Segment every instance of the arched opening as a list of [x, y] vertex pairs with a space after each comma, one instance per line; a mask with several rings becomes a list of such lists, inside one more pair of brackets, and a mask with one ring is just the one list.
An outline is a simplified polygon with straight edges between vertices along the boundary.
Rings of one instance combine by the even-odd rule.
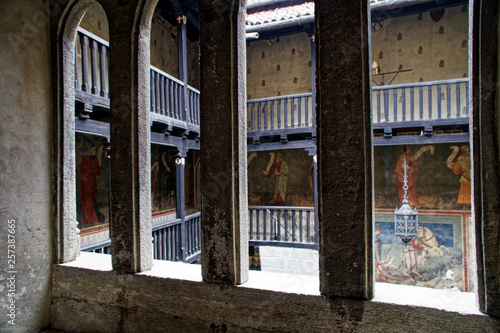
[[110, 254], [110, 237], [109, 233], [110, 211], [110, 138], [109, 127], [110, 117], [109, 82], [109, 32], [107, 15], [103, 8], [98, 2], [94, 2], [86, 11], [78, 27], [75, 42], [75, 147], [76, 179], [76, 196], [77, 218], [81, 241], [82, 250]]
[[[54, 250], [56, 262], [66, 262], [75, 259], [80, 252], [81, 241], [80, 236], [80, 228], [86, 224], [82, 207], [80, 215], [83, 220], [79, 226], [77, 206], [83, 195], [77, 196], [77, 179], [82, 180], [76, 174], [76, 163], [83, 161], [83, 155], [89, 155], [94, 143], [84, 144], [84, 136], [78, 136], [88, 131], [81, 127], [77, 130], [76, 122], [82, 121], [97, 122], [98, 126], [89, 126], [90, 142], [97, 140], [96, 154], [102, 142], [109, 142], [109, 126], [101, 126], [109, 117], [103, 112], [93, 112], [94, 103], [88, 101], [94, 96], [102, 102], [107, 99], [106, 92], [109, 87], [106, 82], [107, 53], [104, 47], [107, 30], [107, 24], [106, 15], [100, 5], [95, 1], [79, 1], [67, 7], [59, 25], [58, 34], [58, 64], [59, 68], [58, 77], [59, 95], [57, 99], [57, 110], [56, 123], [54, 136], [57, 141], [57, 152], [54, 156], [56, 164], [62, 166], [56, 170], [56, 187], [57, 198], [56, 202], [57, 220], [55, 228], [56, 241]], [[90, 7], [89, 18], [83, 21], [89, 30], [93, 30], [97, 35], [92, 39], [100, 42], [100, 46], [95, 42], [89, 43], [89, 38], [79, 31], [79, 26]], [[87, 211], [91, 214], [93, 203], [87, 201]], [[109, 101], [98, 106], [109, 106]]]
[[199, 51], [199, 13], [197, 1], [171, 1], [166, 0], [158, 2], [151, 21], [150, 56], [151, 60], [150, 73], [151, 148], [151, 201], [155, 259], [194, 262], [199, 259], [201, 249], [200, 230], [199, 167], [200, 150], [199, 139], [200, 134]]

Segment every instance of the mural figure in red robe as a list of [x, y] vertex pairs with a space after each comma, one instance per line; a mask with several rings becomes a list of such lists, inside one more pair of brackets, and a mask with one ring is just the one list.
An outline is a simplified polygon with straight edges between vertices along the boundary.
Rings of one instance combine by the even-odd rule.
[[81, 179], [80, 188], [80, 194], [84, 215], [84, 224], [88, 224], [96, 222], [103, 222], [104, 216], [97, 211], [95, 207], [98, 193], [97, 186], [97, 177], [101, 172], [101, 159], [103, 148], [102, 144], [96, 153], [96, 146], [92, 146], [88, 155], [84, 157], [80, 166]]
[[[407, 193], [409, 204], [413, 207], [418, 208], [422, 208], [418, 201], [417, 193], [416, 188], [417, 179], [417, 175], [419, 168], [414, 158], [409, 154], [413, 151], [409, 146], [406, 150], [406, 166], [407, 182], [408, 188]], [[398, 188], [398, 194], [400, 202], [402, 203], [404, 194], [403, 186], [404, 184], [404, 152], [399, 159], [396, 169]]]
[[289, 171], [287, 163], [282, 159], [282, 154], [277, 152], [276, 157], [274, 162], [268, 171], [264, 171], [264, 174], [270, 179], [274, 174], [276, 177], [275, 183], [274, 200], [274, 204], [279, 205], [285, 205], [286, 195], [286, 191], [288, 179], [288, 175]]
[[456, 163], [454, 164], [453, 171], [456, 175], [461, 174], [460, 181], [460, 187], [457, 202], [461, 208], [463, 204], [467, 206], [471, 204], [471, 170], [470, 151], [468, 146], [463, 146], [460, 148], [461, 152], [461, 156], [458, 158]]

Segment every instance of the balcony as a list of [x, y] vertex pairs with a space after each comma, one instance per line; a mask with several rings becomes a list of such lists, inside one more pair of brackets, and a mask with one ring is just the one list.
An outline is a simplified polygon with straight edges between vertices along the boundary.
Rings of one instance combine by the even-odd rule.
[[[402, 134], [409, 137], [398, 140], [398, 144], [407, 144], [415, 140], [428, 143], [445, 142], [468, 142], [468, 129], [470, 110], [469, 96], [470, 78], [459, 79], [372, 87], [372, 114], [374, 137], [374, 144], [384, 145], [395, 144], [394, 138]], [[416, 139], [416, 135], [422, 137]]]
[[[372, 119], [375, 145], [389, 145], [425, 142], [467, 142], [470, 110], [470, 78], [461, 79], [372, 87]], [[315, 98], [313, 93], [300, 94], [247, 100], [247, 127], [249, 143], [256, 148], [262, 143], [272, 143], [280, 146], [266, 146], [261, 149], [280, 149], [285, 142], [289, 147], [315, 148], [316, 127]], [[75, 73], [76, 127], [78, 132], [109, 137], [109, 79], [108, 42], [79, 28], [75, 45]], [[152, 142], [175, 137], [182, 141], [197, 141], [200, 131], [200, 92], [192, 87], [155, 67], [150, 66], [150, 101]], [[268, 245], [318, 249], [318, 225], [313, 207], [255, 207], [249, 207], [249, 237], [251, 246]], [[153, 220], [154, 251], [156, 259], [192, 262], [198, 259], [201, 248], [200, 238], [201, 224], [200, 212], [180, 219], [168, 220], [158, 217]], [[109, 253], [110, 241], [84, 247], [83, 250]]]
[[[77, 130], [86, 133], [100, 135], [109, 138], [109, 110], [110, 106], [109, 93], [109, 51], [108, 53], [109, 43], [79, 27], [75, 45], [75, 85], [76, 115], [78, 119], [76, 123]], [[168, 134], [173, 133], [184, 138], [188, 137], [195, 138], [199, 136], [200, 114], [200, 95], [199, 91], [168, 74], [152, 66], [150, 66], [150, 103], [152, 131]]]
[[[318, 226], [313, 207], [295, 207], [255, 206], [249, 208], [249, 242], [251, 246], [260, 246], [265, 245], [286, 247], [318, 249]], [[162, 221], [162, 217], [156, 218], [153, 227], [153, 237], [154, 259], [176, 261], [193, 262], [199, 259], [201, 248], [201, 212], [185, 216], [184, 221], [177, 219], [170, 221]], [[110, 254], [111, 240], [83, 247], [82, 251]]]
[[306, 135], [310, 137], [315, 137], [316, 133], [315, 127], [316, 118], [315, 109], [313, 106], [313, 97], [311, 92], [306, 94], [300, 94], [257, 99], [247, 101], [247, 114], [248, 120], [247, 137], [253, 139], [253, 144], [259, 144], [262, 139], [278, 136], [282, 142], [288, 141], [288, 136], [301, 135]]

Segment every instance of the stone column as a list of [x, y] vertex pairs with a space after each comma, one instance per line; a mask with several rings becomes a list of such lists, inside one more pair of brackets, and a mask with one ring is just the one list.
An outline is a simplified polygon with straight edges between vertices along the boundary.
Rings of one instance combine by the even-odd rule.
[[[110, 227], [112, 262], [115, 271], [132, 273], [152, 269], [151, 192], [150, 138], [149, 83], [150, 52], [149, 47], [151, 18], [154, 7], [149, 1], [147, 6], [142, 2], [108, 1], [105, 10], [109, 14], [110, 40], [110, 106], [111, 120], [110, 128], [111, 158], [111, 216]], [[136, 13], [142, 13], [142, 20], [136, 17]]]
[[497, 0], [476, 0], [470, 11], [472, 26], [472, 88], [473, 95], [472, 100], [473, 105], [472, 120], [470, 128], [472, 132], [473, 182], [473, 209], [475, 221], [478, 287], [478, 297], [481, 311], [494, 316], [500, 316], [500, 168], [500, 149], [499, 145], [500, 137], [500, 116], [498, 104], [498, 83], [500, 79], [498, 67], [499, 42], [498, 35], [500, 6]]
[[201, 176], [202, 198], [202, 249], [201, 256], [203, 281], [230, 284], [239, 284], [247, 281], [248, 271], [247, 181], [246, 172], [247, 151], [246, 146], [246, 68], [245, 22], [246, 0], [227, 1], [223, 0], [199, 0], [201, 18], [200, 39], [201, 67]]
[[372, 163], [370, 107], [369, 55], [368, 26], [368, 0], [340, 1], [317, 0], [315, 8], [317, 56], [317, 108], [319, 196], [319, 216], [320, 292], [327, 296], [353, 297], [368, 299], [373, 297], [372, 230]]

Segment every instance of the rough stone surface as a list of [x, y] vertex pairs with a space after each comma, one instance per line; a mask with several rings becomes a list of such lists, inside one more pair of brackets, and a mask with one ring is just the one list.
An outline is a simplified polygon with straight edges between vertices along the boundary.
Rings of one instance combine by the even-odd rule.
[[201, 73], [201, 151], [202, 217], [202, 244], [201, 259], [204, 281], [232, 284], [238, 284], [247, 280], [248, 270], [247, 182], [246, 171], [247, 152], [246, 147], [246, 65], [246, 55], [244, 23], [245, 13], [245, 1], [208, 1], [200, 1], [201, 25], [200, 33]]
[[317, 83], [318, 175], [318, 181], [320, 237], [319, 242], [321, 293], [330, 296], [371, 298], [373, 293], [372, 238], [372, 162], [371, 141], [368, 54], [368, 33], [367, 2], [362, 0], [344, 2], [316, 1]]
[[[369, 175], [369, 142], [364, 124], [365, 104], [359, 102], [366, 92], [360, 79], [367, 72], [359, 50], [362, 41], [338, 45], [334, 37], [359, 36], [359, 6], [365, 0], [336, 2], [318, 1], [324, 16], [319, 22], [327, 18], [332, 30], [320, 31], [318, 51], [323, 48], [318, 76], [320, 84], [320, 109], [327, 128], [339, 130], [319, 141], [326, 161], [321, 161], [323, 185], [322, 278], [323, 292], [328, 295], [343, 294], [347, 297], [310, 296], [252, 289], [223, 284], [170, 279], [141, 275], [84, 269], [51, 264], [76, 257], [78, 247], [74, 222], [74, 167], [71, 126], [72, 103], [71, 82], [63, 90], [63, 79], [71, 78], [69, 67], [57, 67], [63, 62], [57, 49], [72, 55], [62, 36], [66, 20], [73, 28], [66, 33], [74, 33], [82, 9], [93, 1], [71, 1], [68, 9], [75, 8], [75, 16], [64, 12], [63, 1], [50, 1], [52, 12], [47, 14], [49, 1], [19, 1], [0, 1], [1, 60], [0, 79], [2, 109], [1, 135], [0, 214], [4, 229], [0, 233], [0, 259], [7, 264], [6, 220], [16, 219], [16, 305], [16, 327], [7, 326], [5, 268], [0, 273], [0, 332], [21, 332], [42, 331], [48, 326], [65, 331], [108, 332], [242, 332], [261, 331], [273, 332], [336, 331], [377, 332], [413, 331], [496, 332], [500, 331], [500, 320], [487, 316], [465, 315], [425, 308], [386, 304], [349, 298], [353, 296], [367, 297], [371, 264], [369, 240], [371, 236], [365, 216], [370, 216]], [[492, 313], [499, 310], [498, 268], [499, 239], [498, 182], [498, 128], [491, 125], [499, 109], [493, 103], [497, 89], [487, 89], [489, 76], [497, 67], [497, 36], [489, 33], [487, 27], [498, 27], [498, 16], [485, 13], [483, 36], [475, 35], [475, 55], [475, 89], [479, 92], [474, 117], [475, 207], [479, 236], [484, 223], [485, 238], [479, 240], [478, 256], [484, 279], [480, 297], [486, 310]], [[222, 55], [205, 58], [206, 85], [213, 85], [224, 90], [213, 89], [210, 104], [215, 107], [214, 117], [237, 114], [220, 110], [235, 110], [244, 105], [244, 73], [235, 67], [238, 57], [227, 58]], [[133, 156], [135, 173], [142, 171], [143, 178], [122, 178], [129, 185], [117, 191], [149, 202], [149, 172], [143, 170], [149, 163], [142, 124], [135, 123], [131, 110], [123, 122], [142, 135], [132, 138], [120, 137], [128, 156]], [[117, 91], [123, 89], [124, 101], [117, 96], [113, 106], [146, 109], [147, 90], [140, 93], [134, 90], [144, 85], [147, 62], [143, 57], [133, 60], [129, 52], [112, 56], [124, 58], [122, 66], [132, 72], [115, 78], [128, 80]], [[132, 32], [135, 37], [142, 32], [127, 24], [134, 21], [133, 17], [148, 19], [151, 1], [139, 1], [142, 9], [131, 11], [125, 1], [103, 1], [103, 6], [108, 14], [115, 9], [113, 23], [116, 43], [132, 41], [125, 34]], [[217, 19], [219, 13], [225, 13], [229, 2], [222, 0], [204, 0], [205, 7], [214, 6], [211, 30], [218, 31], [215, 56], [221, 51], [223, 22]], [[244, 140], [232, 140], [240, 145], [234, 154], [222, 155], [230, 162], [229, 175], [242, 174], [246, 166], [233, 161], [245, 161]], [[207, 123], [211, 129], [237, 138], [244, 137], [244, 126], [237, 117], [225, 125], [238, 127], [229, 134], [227, 126], [220, 129], [215, 121]], [[132, 225], [143, 227], [141, 212], [151, 213], [143, 202], [134, 202], [137, 216], [128, 211], [124, 218], [133, 218]], [[219, 228], [216, 217], [226, 214], [233, 217], [222, 221], [243, 221], [231, 213], [207, 210], [210, 214], [214, 228]], [[228, 192], [240, 189], [246, 193], [246, 178], [232, 179]], [[246, 202], [239, 194], [239, 201], [231, 202], [232, 212], [246, 213]], [[498, 13], [497, 0], [483, 0], [484, 9]], [[146, 251], [135, 243], [123, 251], [141, 255]], [[128, 45], [149, 53], [138, 37], [138, 43]], [[119, 17], [124, 20], [123, 36], [116, 26]], [[211, 180], [218, 186], [228, 180], [220, 176]], [[329, 61], [339, 61], [346, 69], [336, 69]], [[228, 253], [228, 243], [220, 242], [223, 246], [218, 255]], [[350, 95], [342, 88], [343, 84], [358, 91]], [[208, 140], [206, 144], [226, 148], [216, 140]], [[147, 237], [147, 230], [135, 231], [134, 236]], [[247, 231], [242, 227], [229, 230], [244, 235]], [[231, 258], [244, 251], [236, 246]], [[205, 263], [218, 265], [217, 256]], [[132, 234], [121, 220], [124, 234]], [[358, 33], [349, 32], [349, 26], [357, 26]], [[364, 264], [363, 270], [355, 266], [348, 263]], [[54, 243], [55, 260], [50, 259]], [[224, 206], [212, 199], [216, 208]], [[54, 241], [49, 237], [53, 226]], [[211, 188], [203, 189], [207, 197]], [[51, 162], [51, 133], [53, 157]], [[51, 90], [56, 97], [51, 101]]]
[[111, 141], [111, 223], [110, 221], [111, 249], [113, 256], [113, 265], [116, 270], [124, 272], [136, 272], [150, 269], [152, 264], [151, 214], [150, 141], [149, 80], [150, 47], [149, 49], [151, 21], [154, 8], [153, 1], [137, 3], [126, 3], [111, 1], [104, 7], [108, 14], [110, 27], [110, 85], [111, 119], [110, 129]]
[[[0, 138], [0, 152], [2, 157], [0, 164], [0, 332], [28, 332], [36, 330], [49, 324], [50, 295], [52, 258], [51, 251], [51, 225], [52, 221], [51, 200], [51, 140], [50, 121], [52, 111], [50, 101], [50, 48], [48, 12], [48, 2], [21, 1], [0, 1], [0, 60], [0, 101], [1, 105]], [[15, 325], [8, 324], [12, 320]]]
[[472, 145], [473, 149], [474, 163], [473, 177], [474, 211], [476, 219], [476, 244], [478, 266], [480, 307], [488, 314], [500, 316], [500, 172], [499, 128], [495, 120], [499, 113], [499, 107], [496, 103], [499, 76], [498, 67], [498, 16], [490, 14], [499, 12], [499, 7], [498, 1], [490, 0], [475, 3], [473, 14], [475, 32], [473, 36], [473, 105], [474, 113], [472, 121], [473, 135]]
[[101, 332], [309, 332], [361, 332], [434, 331], [438, 326], [449, 332], [472, 332], [479, 330], [494, 332], [500, 330], [500, 321], [486, 316], [466, 315], [425, 308], [402, 306], [359, 300], [283, 293], [226, 285], [159, 278], [141, 275], [121, 275], [113, 272], [95, 271], [78, 268], [57, 266], [54, 270], [54, 285], [52, 313], [52, 324], [54, 328], [66, 331]]

